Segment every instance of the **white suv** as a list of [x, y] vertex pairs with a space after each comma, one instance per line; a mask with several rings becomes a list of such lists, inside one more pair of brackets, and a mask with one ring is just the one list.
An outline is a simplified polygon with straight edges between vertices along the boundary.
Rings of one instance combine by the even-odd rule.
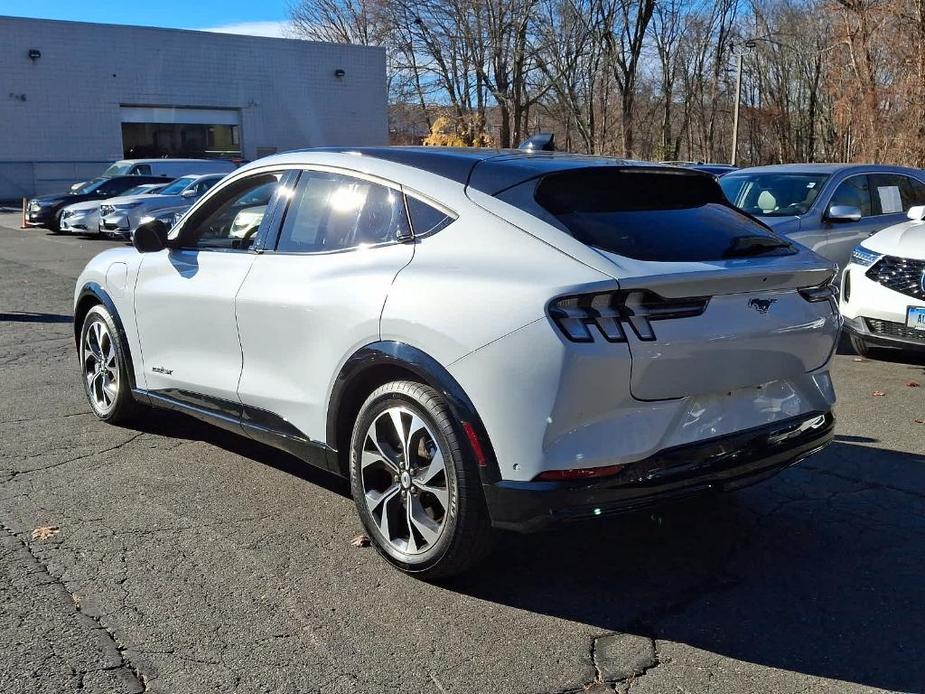
[[908, 221], [890, 227], [871, 236], [855, 248], [842, 278], [841, 310], [852, 346], [858, 354], [867, 355], [873, 347], [886, 347], [920, 351], [925, 350], [925, 220], [925, 206], [913, 206], [908, 212]]
[[832, 438], [834, 392], [827, 368], [841, 327], [831, 283], [835, 266], [730, 206], [712, 176], [692, 171], [563, 154], [422, 148], [298, 151], [262, 159], [232, 174], [196, 203], [169, 232], [156, 219], [138, 227], [132, 248], [108, 250], [91, 261], [76, 285], [75, 327], [83, 379], [93, 411], [105, 421], [127, 420], [143, 404], [175, 409], [278, 447], [349, 479], [360, 518], [377, 549], [397, 567], [429, 578], [461, 572], [489, 551], [492, 527], [530, 531], [558, 521], [601, 516], [711, 489], [732, 489], [764, 478], [824, 447]]

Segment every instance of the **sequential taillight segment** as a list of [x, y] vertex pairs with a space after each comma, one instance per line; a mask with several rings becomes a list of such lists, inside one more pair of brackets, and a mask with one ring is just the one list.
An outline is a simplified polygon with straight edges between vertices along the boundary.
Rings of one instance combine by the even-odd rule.
[[567, 338], [574, 342], [593, 342], [598, 331], [608, 342], [626, 342], [625, 324], [629, 326], [640, 340], [650, 341], [656, 339], [652, 321], [691, 317], [704, 314], [710, 297], [665, 298], [649, 290], [621, 291], [567, 296], [556, 299], [549, 305], [549, 315]]

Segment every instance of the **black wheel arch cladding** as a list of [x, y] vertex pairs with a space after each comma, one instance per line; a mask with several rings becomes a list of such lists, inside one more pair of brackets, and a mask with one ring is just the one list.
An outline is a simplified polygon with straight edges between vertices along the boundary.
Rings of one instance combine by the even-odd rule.
[[[363, 346], [347, 360], [336, 378], [329, 403], [326, 427], [326, 437], [328, 444], [335, 448], [345, 440], [349, 442], [349, 434], [353, 424], [351, 414], [356, 414], [368, 394], [382, 383], [374, 380], [377, 385], [370, 389], [362, 387], [370, 374], [383, 373], [384, 382], [391, 380], [390, 369], [397, 381], [411, 376], [435, 389], [444, 399], [456, 422], [471, 426], [481, 450], [476, 452], [466, 432], [461, 429], [457, 433], [461, 441], [466, 441], [465, 452], [477, 466], [483, 482], [493, 482], [501, 479], [500, 470], [486, 430], [472, 402], [461, 386], [438, 361], [418, 348], [399, 341], [380, 341]], [[484, 465], [479, 465], [479, 458], [484, 459]]]

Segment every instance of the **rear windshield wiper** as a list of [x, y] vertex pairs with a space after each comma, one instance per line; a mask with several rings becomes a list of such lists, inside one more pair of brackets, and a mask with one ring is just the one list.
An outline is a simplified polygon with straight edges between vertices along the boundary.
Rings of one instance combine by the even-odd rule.
[[734, 238], [727, 249], [723, 253], [724, 258], [744, 257], [763, 254], [779, 249], [789, 249], [793, 247], [786, 242], [771, 236], [755, 236], [743, 236]]

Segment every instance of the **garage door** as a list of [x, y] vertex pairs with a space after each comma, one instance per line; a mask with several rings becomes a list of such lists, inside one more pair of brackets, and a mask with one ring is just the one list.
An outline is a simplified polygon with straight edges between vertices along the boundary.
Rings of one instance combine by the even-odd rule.
[[204, 109], [194, 108], [121, 106], [120, 111], [122, 126], [124, 158], [181, 157], [236, 157], [241, 155], [240, 125], [240, 111], [236, 109]]

